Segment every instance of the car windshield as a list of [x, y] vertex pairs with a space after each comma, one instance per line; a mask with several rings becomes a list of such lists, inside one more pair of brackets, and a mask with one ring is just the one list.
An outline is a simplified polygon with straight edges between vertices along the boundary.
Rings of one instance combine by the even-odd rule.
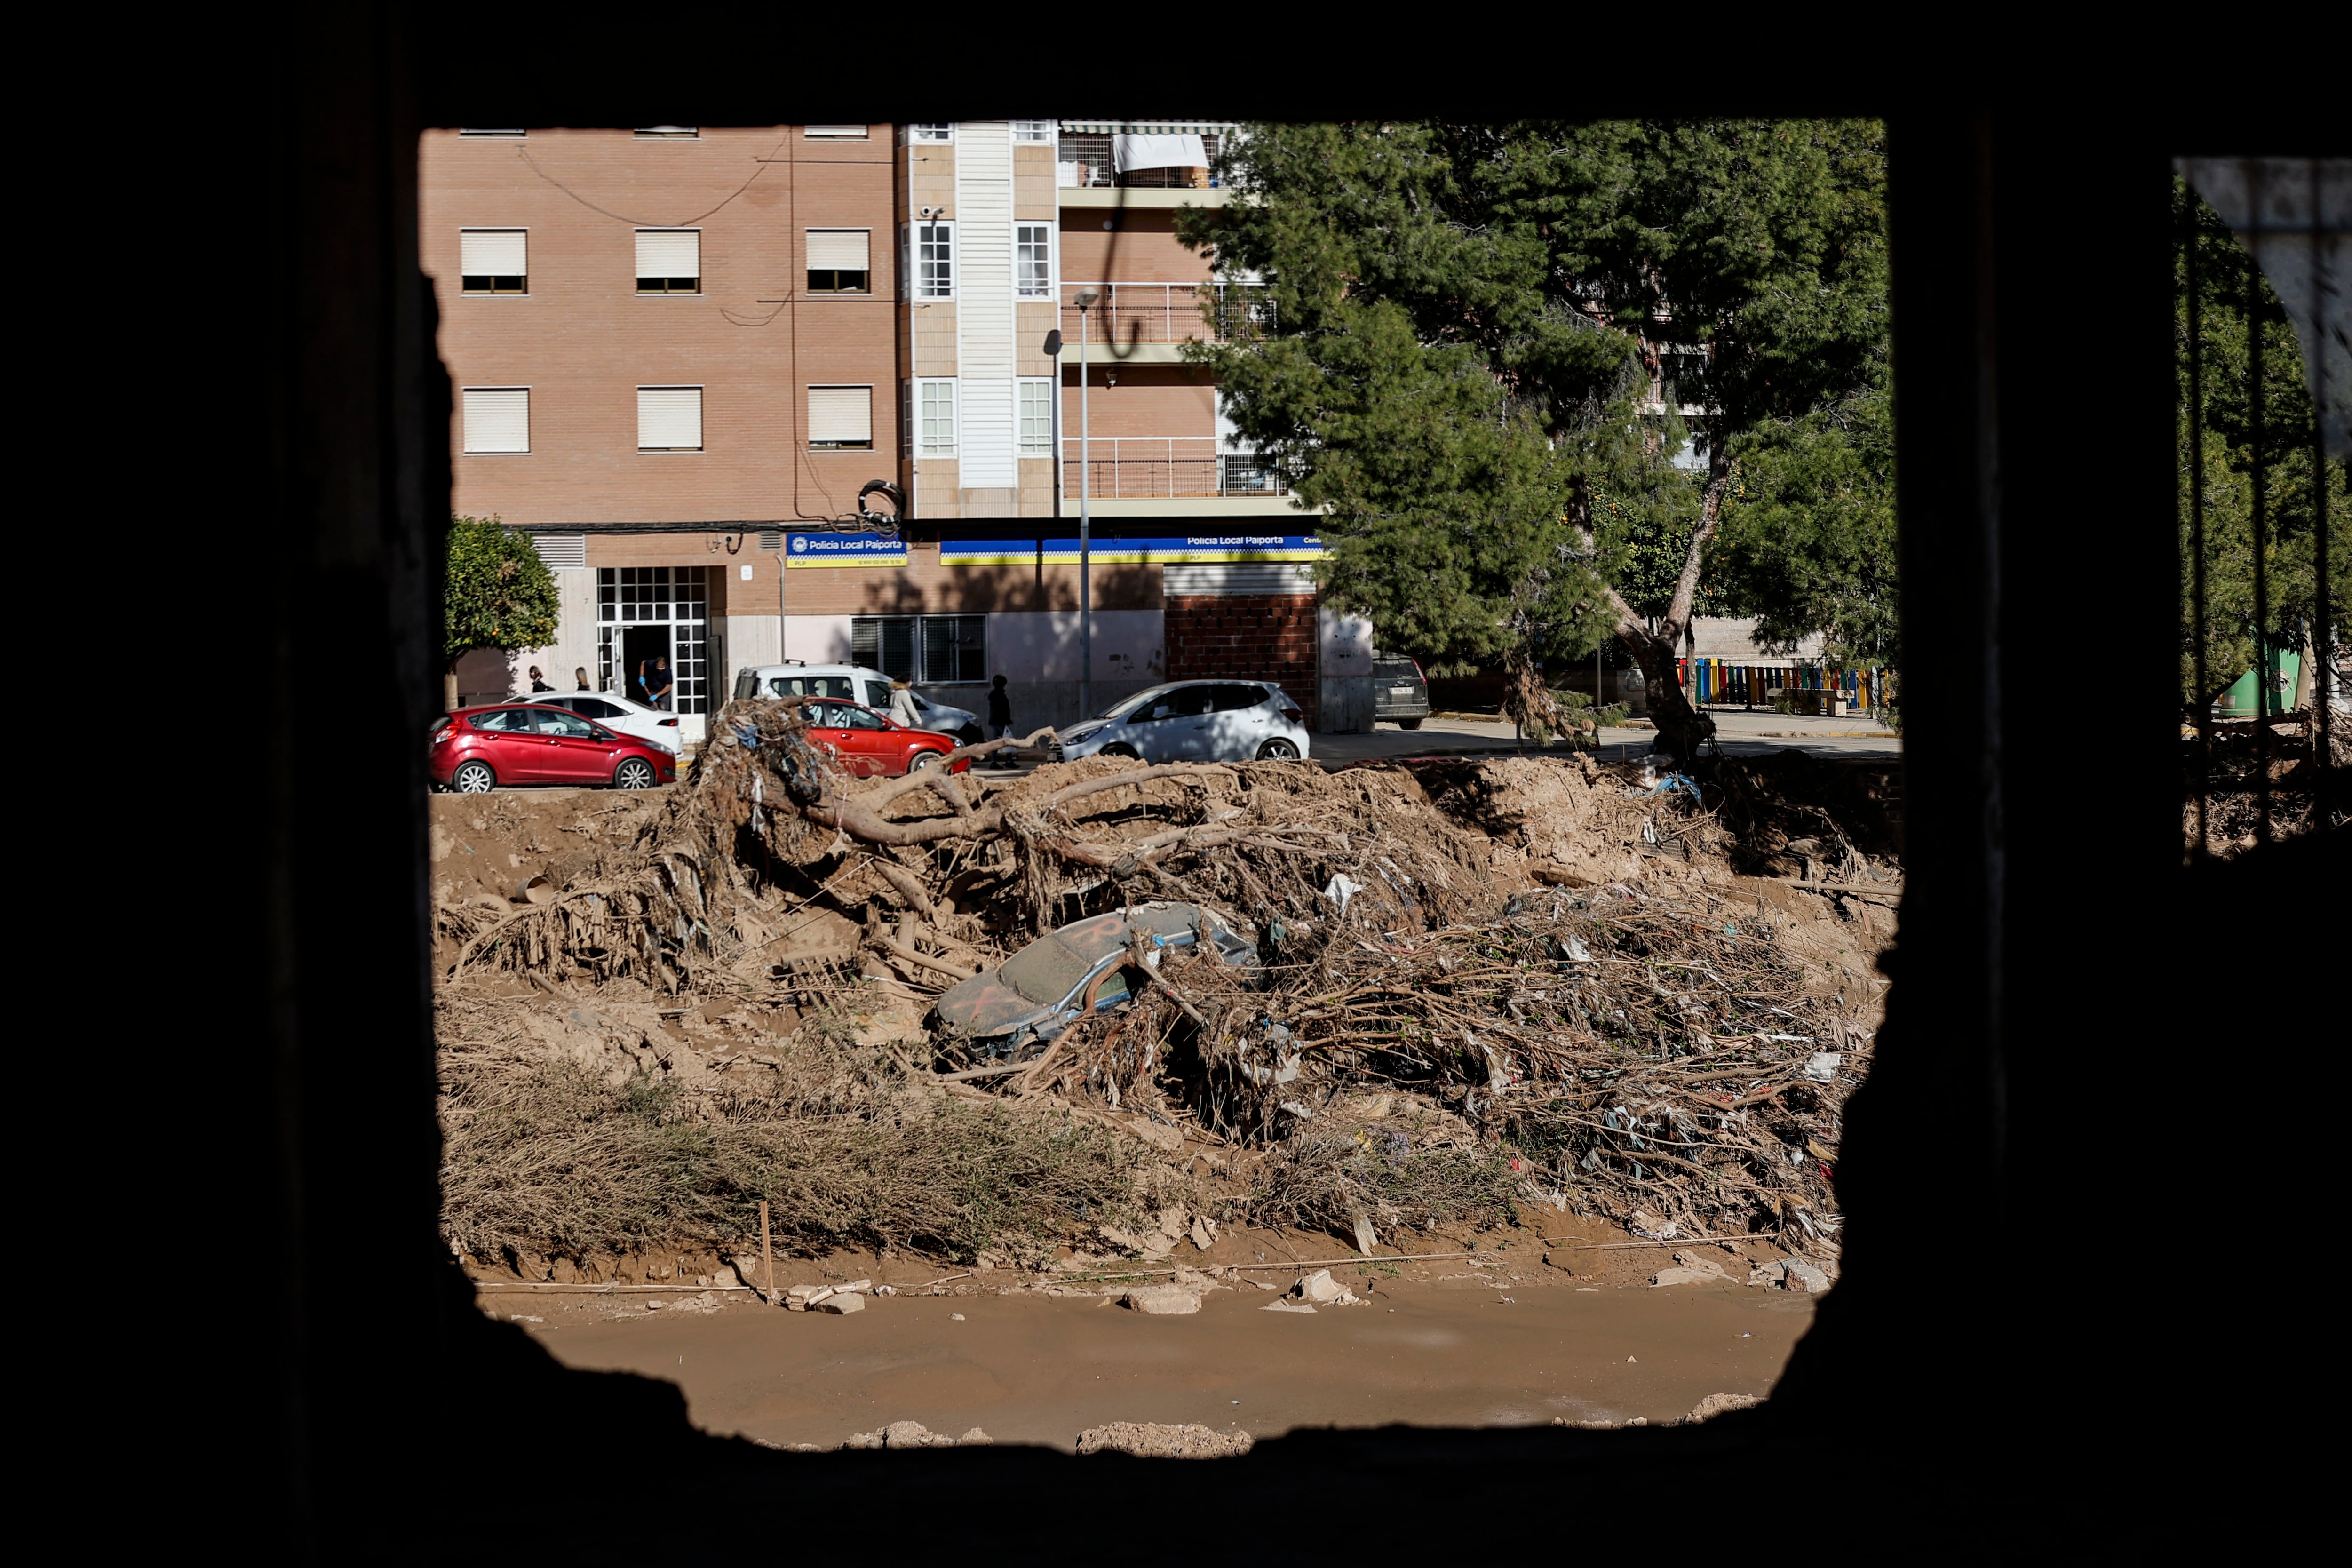
[[1149, 700], [1155, 699], [1173, 689], [1171, 685], [1163, 685], [1137, 693], [1116, 703], [1097, 716], [1102, 720], [1114, 721], [1124, 717]]
[[1026, 999], [1043, 1004], [1058, 1003], [1067, 996], [1094, 967], [1093, 963], [1049, 935], [1029, 946], [1006, 963], [1000, 971], [1001, 978]]

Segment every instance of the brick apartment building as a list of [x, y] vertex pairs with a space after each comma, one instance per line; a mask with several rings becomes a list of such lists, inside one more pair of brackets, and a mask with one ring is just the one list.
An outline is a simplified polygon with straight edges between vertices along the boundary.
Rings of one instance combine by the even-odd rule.
[[[1233, 673], [1276, 679], [1333, 728], [1369, 724], [1370, 630], [1318, 608], [1311, 521], [1220, 421], [1215, 388], [1181, 351], [1234, 310], [1262, 310], [1247, 279], [1221, 279], [1172, 233], [1176, 208], [1223, 205], [1206, 170], [1223, 125], [1049, 121], [922, 125], [432, 132], [422, 148], [422, 250], [442, 302], [441, 348], [456, 385], [457, 510], [530, 530], [564, 588], [557, 644], [461, 668], [467, 699], [502, 696], [535, 663], [558, 685], [622, 689], [654, 651], [674, 658], [689, 740], [746, 665], [856, 659], [916, 682], [937, 700], [976, 710], [992, 674], [1009, 675], [1020, 723], [1066, 722], [1078, 716], [1077, 517], [1082, 489], [1093, 521], [1094, 705], [1166, 679]], [[835, 527], [874, 478], [895, 479], [908, 501], [899, 540], [863, 539]]]

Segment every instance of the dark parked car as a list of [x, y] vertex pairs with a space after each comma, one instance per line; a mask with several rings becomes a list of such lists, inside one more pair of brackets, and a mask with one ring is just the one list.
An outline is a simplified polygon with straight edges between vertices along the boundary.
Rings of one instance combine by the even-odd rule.
[[436, 785], [463, 793], [483, 793], [501, 785], [530, 784], [606, 785], [632, 791], [674, 781], [677, 775], [677, 755], [647, 742], [626, 736], [567, 710], [536, 704], [505, 704], [460, 710], [436, 721], [429, 732], [428, 775]]
[[1126, 1006], [1147, 982], [1131, 972], [1128, 957], [1132, 939], [1142, 936], [1151, 963], [1167, 949], [1208, 944], [1224, 963], [1239, 967], [1257, 964], [1256, 946], [1213, 911], [1190, 903], [1154, 901], [1073, 922], [1032, 943], [998, 967], [952, 986], [935, 1004], [935, 1016], [947, 1031], [985, 1057], [999, 1058], [1040, 1047], [1084, 1016]]
[[1375, 654], [1373, 667], [1375, 721], [1394, 720], [1404, 730], [1417, 730], [1431, 711], [1427, 682], [1417, 661], [1409, 658]]

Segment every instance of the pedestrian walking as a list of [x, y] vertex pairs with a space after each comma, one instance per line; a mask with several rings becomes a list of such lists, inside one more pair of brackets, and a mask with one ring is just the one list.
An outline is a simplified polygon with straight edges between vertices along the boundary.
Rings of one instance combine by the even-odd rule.
[[892, 681], [889, 706], [889, 717], [902, 727], [912, 729], [923, 728], [923, 722], [914, 702], [914, 696], [908, 683], [901, 681]]
[[1012, 733], [1012, 717], [1006, 677], [1000, 672], [994, 677], [988, 696], [988, 715], [990, 739], [1008, 738]]
[[530, 692], [533, 694], [554, 691], [554, 688], [546, 682], [540, 668], [533, 666], [529, 668]]

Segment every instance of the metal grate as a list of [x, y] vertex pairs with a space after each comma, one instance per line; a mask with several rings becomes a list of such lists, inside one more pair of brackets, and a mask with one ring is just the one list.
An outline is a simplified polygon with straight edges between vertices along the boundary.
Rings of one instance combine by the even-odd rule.
[[2347, 507], [2347, 374], [2342, 365], [2347, 265], [2352, 251], [2352, 163], [2304, 160], [2183, 160], [2176, 190], [2175, 300], [2182, 586], [2180, 666], [2184, 849], [2190, 859], [2222, 856], [2346, 820], [2341, 777], [2347, 728], [2343, 613], [2352, 599], [2352, 563], [2329, 535]]
[[562, 535], [536, 534], [530, 540], [545, 565], [551, 568], [584, 568], [586, 564], [585, 534]]

